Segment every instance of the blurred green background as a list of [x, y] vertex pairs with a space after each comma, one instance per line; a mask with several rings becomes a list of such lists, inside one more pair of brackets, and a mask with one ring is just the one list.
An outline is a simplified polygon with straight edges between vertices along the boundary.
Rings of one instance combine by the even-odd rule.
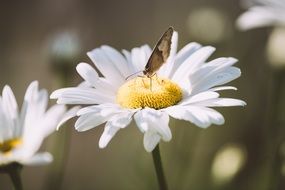
[[[26, 88], [31, 81], [38, 80], [42, 88], [47, 88], [50, 92], [62, 86], [75, 86], [81, 81], [75, 71], [75, 65], [81, 61], [91, 63], [85, 52], [104, 44], [108, 44], [118, 49], [129, 49], [146, 43], [153, 46], [168, 26], [172, 25], [179, 34], [179, 48], [190, 42], [195, 41], [205, 45], [212, 45], [218, 49], [209, 60], [219, 57], [234, 57], [240, 60], [237, 65], [242, 71], [242, 76], [230, 84], [240, 89], [235, 92], [222, 92], [223, 96], [244, 99], [248, 104], [245, 108], [235, 107], [217, 109], [226, 117], [226, 123], [222, 126], [212, 126], [205, 130], [185, 122], [171, 121], [173, 139], [168, 143], [161, 143], [162, 160], [170, 189], [218, 190], [281, 190], [285, 189], [285, 132], [284, 128], [285, 116], [285, 72], [285, 43], [279, 42], [285, 39], [285, 30], [281, 28], [265, 28], [242, 32], [236, 29], [235, 20], [244, 11], [237, 0], [182, 0], [178, 1], [162, 0], [122, 0], [118, 1], [82, 0], [56, 0], [42, 1], [36, 0], [18, 1], [14, 0], [8, 1], [0, 0], [0, 84], [1, 90], [6, 83], [11, 86], [20, 105]], [[29, 190], [46, 189], [90, 190], [129, 189], [141, 190], [158, 188], [151, 155], [143, 149], [143, 136], [133, 124], [118, 133], [105, 150], [98, 149], [99, 138], [103, 130], [103, 126], [86, 132], [78, 133], [73, 129], [73, 122], [69, 122], [67, 127], [52, 135], [44, 142], [43, 149], [54, 153], [55, 163], [41, 167], [25, 167], [22, 174], [25, 188]], [[0, 174], [0, 190], [13, 189], [8, 176]], [[65, 75], [60, 74], [63, 69]]]

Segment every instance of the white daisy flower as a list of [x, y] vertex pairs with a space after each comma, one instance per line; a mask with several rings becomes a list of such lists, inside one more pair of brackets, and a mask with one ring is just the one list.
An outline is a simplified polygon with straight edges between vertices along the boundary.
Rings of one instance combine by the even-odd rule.
[[104, 77], [101, 77], [92, 66], [86, 63], [79, 63], [76, 68], [80, 75], [85, 81], [78, 86], [60, 89], [53, 92], [50, 98], [57, 99], [57, 104], [85, 104], [86, 106], [77, 112], [78, 118], [75, 124], [75, 128], [79, 131], [85, 131], [93, 128], [101, 124], [106, 123], [104, 131], [99, 141], [99, 147], [104, 148], [119, 130], [125, 128], [134, 119], [138, 128], [144, 133], [144, 146], [147, 151], [151, 152], [161, 140], [166, 141], [171, 141], [172, 135], [169, 125], [169, 116], [176, 119], [188, 121], [202, 128], [206, 128], [213, 124], [220, 125], [224, 124], [224, 117], [218, 112], [210, 107], [235, 106], [244, 106], [245, 102], [236, 99], [226, 98], [220, 98], [218, 91], [231, 89], [236, 91], [236, 87], [226, 86], [221, 86], [239, 77], [241, 73], [239, 68], [232, 66], [238, 61], [233, 58], [219, 58], [209, 62], [205, 62], [208, 58], [216, 49], [209, 46], [203, 47], [197, 43], [189, 43], [176, 54], [178, 34], [174, 32], [172, 39], [171, 51], [168, 60], [151, 79], [145, 76], [140, 76], [126, 81], [127, 77], [135, 73], [143, 70], [151, 54], [151, 48], [147, 45], [135, 48], [130, 51], [123, 50], [122, 54], [113, 48], [105, 45], [88, 52], [87, 54]]
[[33, 81], [29, 86], [26, 91], [23, 104], [20, 112], [19, 112], [17, 103], [11, 88], [7, 85], [3, 88], [2, 97], [0, 95], [0, 167], [14, 162], [25, 165], [36, 165], [48, 163], [52, 161], [52, 157], [48, 152], [36, 153], [45, 137], [54, 131], [61, 119], [62, 123], [74, 115], [70, 114], [77, 110], [75, 108], [67, 112], [65, 106], [61, 105], [55, 105], [47, 110], [48, 98], [48, 94], [45, 89], [39, 90], [37, 81]]
[[237, 21], [237, 25], [240, 29], [245, 30], [267, 26], [284, 26], [285, 24], [285, 0], [246, 0], [246, 6], [249, 7], [248, 11], [247, 11], [240, 16]]

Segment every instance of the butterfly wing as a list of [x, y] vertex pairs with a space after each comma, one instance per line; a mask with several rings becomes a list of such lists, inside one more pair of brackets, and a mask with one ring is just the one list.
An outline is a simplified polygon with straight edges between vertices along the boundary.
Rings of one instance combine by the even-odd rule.
[[169, 27], [166, 32], [165, 32], [157, 43], [147, 63], [143, 72], [146, 76], [151, 77], [166, 61], [169, 56], [171, 47], [171, 41], [173, 33], [173, 31], [174, 31], [172, 27]]

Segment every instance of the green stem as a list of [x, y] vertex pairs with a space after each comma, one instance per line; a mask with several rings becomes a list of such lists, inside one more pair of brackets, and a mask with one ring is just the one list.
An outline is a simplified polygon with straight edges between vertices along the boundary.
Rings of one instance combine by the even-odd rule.
[[159, 145], [157, 145], [155, 149], [152, 151], [152, 155], [153, 159], [156, 172], [157, 178], [159, 185], [160, 190], [168, 190], [167, 185], [163, 170], [161, 159], [159, 147]]
[[269, 148], [270, 151], [274, 151], [272, 153], [270, 169], [269, 187], [274, 189], [278, 189], [282, 180], [281, 177], [282, 176], [281, 172], [282, 162], [282, 158], [280, 154], [280, 150], [284, 137], [282, 134], [285, 133], [282, 131], [284, 127], [280, 121], [280, 105], [282, 105], [282, 90], [285, 80], [284, 73], [284, 69], [283, 71], [281, 70], [282, 71], [277, 71], [273, 72], [273, 80], [272, 84], [273, 88], [273, 93], [271, 103], [272, 105], [270, 119], [270, 133], [269, 140], [268, 144], [270, 145]]
[[[55, 159], [50, 168], [50, 169], [47, 182], [46, 189], [50, 190], [51, 189], [59, 189], [61, 188], [65, 172], [66, 162], [68, 158], [69, 145], [70, 141], [70, 131], [65, 125], [61, 127], [60, 131], [53, 135], [52, 142], [53, 142], [52, 146], [53, 146], [51, 151], [56, 159]], [[69, 72], [66, 72], [65, 73], [63, 69], [59, 74], [58, 78], [59, 84], [60, 87], [64, 87], [68, 85], [69, 84], [68, 79], [72, 77], [69, 77]], [[68, 70], [67, 67], [65, 70]]]
[[14, 186], [14, 189], [17, 190], [23, 190], [22, 182], [21, 180], [20, 171], [21, 173], [20, 169], [17, 169], [10, 171], [9, 174]]
[[46, 184], [46, 189], [50, 190], [51, 189], [61, 189], [62, 184], [64, 176], [68, 157], [67, 157], [69, 149], [68, 148], [69, 141], [70, 131], [66, 126], [62, 126], [62, 127], [53, 137], [53, 145], [52, 150], [51, 150], [55, 158], [56, 158], [52, 164], [49, 169], [49, 172]]
[[15, 190], [23, 190], [23, 187], [20, 172], [21, 174], [22, 166], [23, 165], [16, 163], [13, 163], [0, 167], [0, 173], [5, 173], [9, 175], [13, 184]]

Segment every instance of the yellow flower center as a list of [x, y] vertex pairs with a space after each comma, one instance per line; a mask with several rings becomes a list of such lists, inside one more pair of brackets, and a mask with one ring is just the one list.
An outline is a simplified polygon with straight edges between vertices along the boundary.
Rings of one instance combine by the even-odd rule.
[[140, 108], [148, 107], [156, 109], [160, 109], [174, 105], [179, 102], [182, 98], [182, 91], [180, 87], [176, 84], [169, 80], [157, 77], [150, 78], [146, 77], [138, 77], [124, 83], [119, 89], [117, 93], [117, 101], [122, 107], [135, 109]]
[[17, 146], [22, 143], [22, 140], [18, 138], [16, 138], [14, 139], [7, 140], [5, 141], [0, 143], [0, 152], [4, 153], [5, 154], [9, 153], [9, 152]]

